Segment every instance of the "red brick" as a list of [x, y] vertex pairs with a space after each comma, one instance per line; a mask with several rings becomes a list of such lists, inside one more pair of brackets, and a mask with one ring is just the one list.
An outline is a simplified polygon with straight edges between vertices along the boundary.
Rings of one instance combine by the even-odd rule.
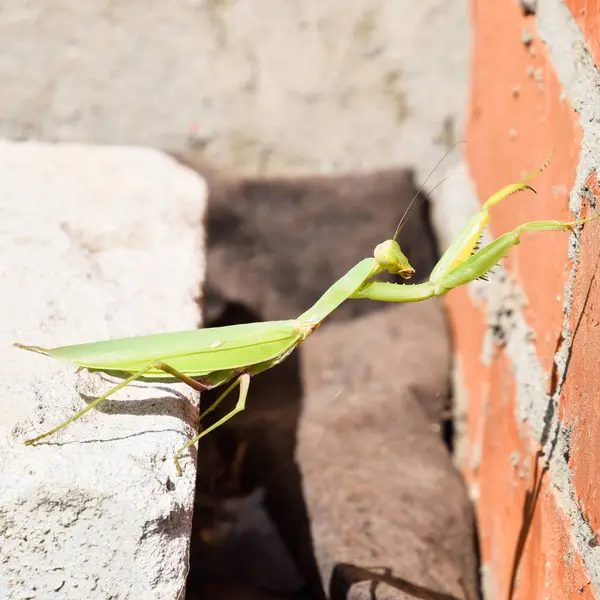
[[[475, 39], [470, 117], [467, 134], [467, 155], [480, 197], [484, 199], [502, 186], [518, 179], [526, 172], [533, 172], [554, 149], [555, 155], [547, 170], [532, 182], [538, 193], [537, 197], [526, 192], [510, 198], [493, 210], [491, 228], [496, 236], [526, 221], [550, 219], [567, 220], [573, 218], [568, 209], [568, 191], [573, 187], [581, 137], [577, 116], [566, 100], [561, 99], [561, 88], [542, 44], [535, 35], [530, 47], [536, 51], [534, 56], [521, 41], [522, 32], [527, 28], [531, 29], [531, 21], [523, 17], [516, 1], [497, 3], [474, 0]], [[526, 233], [519, 247], [512, 250], [505, 262], [517, 276], [529, 303], [524, 314], [537, 337], [537, 350], [546, 371], [550, 373], [557, 340], [562, 328], [562, 292], [568, 276], [568, 235], [562, 232]], [[543, 73], [541, 84], [527, 74], [532, 69]]]
[[518, 587], [515, 591], [514, 599], [527, 600], [550, 598], [554, 600], [592, 600], [596, 598], [587, 572], [579, 554], [572, 541], [570, 520], [566, 518], [557, 504], [554, 492], [547, 476], [542, 480], [542, 486], [519, 570]]
[[[491, 230], [496, 236], [524, 222], [541, 219], [572, 220], [568, 205], [568, 193], [574, 185], [582, 137], [578, 117], [565, 99], [544, 46], [535, 35], [533, 19], [523, 17], [517, 0], [500, 3], [472, 0], [475, 37], [472, 72], [472, 95], [467, 131], [467, 158], [481, 201], [504, 185], [539, 167], [552, 149], [556, 154], [547, 171], [532, 182], [540, 195], [519, 194], [493, 210]], [[482, 308], [473, 305], [466, 290], [454, 290], [446, 297], [468, 401], [469, 459], [465, 469], [466, 478], [480, 490], [477, 506], [483, 563], [488, 567], [492, 598], [508, 598], [517, 543], [523, 529], [525, 496], [534, 486], [532, 471], [538, 447], [527, 425], [519, 422], [516, 415], [514, 374], [508, 358], [500, 351], [495, 353], [490, 366], [480, 364], [486, 330]], [[590, 302], [575, 341], [568, 379], [561, 402], [561, 416], [573, 429], [571, 466], [575, 468], [574, 485], [580, 503], [592, 525], [600, 531], [600, 474], [593, 471], [599, 460], [600, 411], [594, 411], [600, 389], [597, 363], [600, 355], [600, 284], [593, 278], [600, 256], [600, 223], [584, 227], [581, 271], [577, 274], [573, 320], [579, 316], [587, 288], [593, 286]], [[587, 574], [572, 539], [571, 524], [560, 507], [549, 474], [545, 475], [519, 566], [514, 599], [551, 598], [558, 600], [595, 597]], [[524, 316], [536, 335], [536, 350], [546, 373], [550, 376], [563, 322], [563, 292], [572, 266], [568, 259], [568, 233], [525, 233], [521, 245], [511, 251], [504, 264], [514, 274], [528, 301]], [[525, 29], [534, 35], [531, 44], [523, 44]], [[480, 468], [473, 468], [476, 456], [480, 456]]]
[[[448, 308], [453, 329], [453, 341], [455, 348], [460, 349], [461, 367], [461, 392], [466, 403], [467, 433], [468, 438], [471, 442], [481, 436], [481, 425], [485, 418], [481, 400], [486, 394], [487, 371], [480, 361], [481, 346], [485, 331], [484, 313], [470, 302], [466, 286], [452, 290], [446, 297], [446, 304]], [[474, 449], [472, 444], [468, 451], [465, 463], [465, 474], [469, 480], [472, 476], [471, 467], [474, 461]]]
[[[591, 599], [595, 597], [589, 582], [589, 577], [570, 534], [570, 522], [561, 511], [547, 472], [539, 481], [544, 463], [542, 458], [535, 473], [536, 449], [525, 426], [519, 427], [515, 418], [514, 382], [508, 361], [502, 357], [495, 361], [488, 374], [490, 389], [495, 390], [495, 400], [490, 403], [483, 432], [480, 469], [470, 475], [471, 482], [478, 483], [480, 490], [477, 512], [480, 533], [482, 560], [488, 574], [487, 590], [490, 594], [489, 600], [509, 598], [509, 591], [514, 580], [513, 598], [523, 600], [550, 598], [557, 600]], [[539, 485], [539, 492], [530, 512], [525, 509], [528, 494], [533, 498]], [[523, 550], [519, 557], [518, 551], [520, 539], [524, 540]]]
[[[580, 261], [575, 281], [570, 329], [575, 332], [571, 357], [561, 400], [561, 416], [565, 423], [572, 427], [570, 466], [573, 471], [573, 482], [580, 507], [598, 536], [600, 536], [600, 472], [597, 467], [600, 462], [600, 412], [597, 407], [600, 396], [600, 371], [598, 363], [600, 355], [600, 284], [598, 270], [600, 258], [600, 228], [596, 222], [584, 227], [581, 237]], [[588, 183], [599, 197], [600, 192], [595, 177]]]

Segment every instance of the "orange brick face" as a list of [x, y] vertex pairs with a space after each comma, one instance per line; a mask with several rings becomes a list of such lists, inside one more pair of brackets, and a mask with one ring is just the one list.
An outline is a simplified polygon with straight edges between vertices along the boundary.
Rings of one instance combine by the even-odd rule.
[[[521, 223], [543, 219], [569, 220], [568, 193], [573, 187], [581, 137], [576, 115], [561, 95], [562, 91], [542, 44], [536, 37], [531, 19], [523, 18], [516, 2], [491, 3], [475, 0], [475, 22], [476, 40], [472, 78], [471, 111], [467, 134], [467, 156], [480, 197], [484, 199], [499, 188], [539, 168], [553, 150], [554, 156], [548, 169], [532, 181], [538, 196], [524, 193], [508, 199], [493, 212], [491, 227], [493, 234], [498, 235]], [[538, 352], [545, 368], [550, 371], [556, 340], [562, 328], [562, 292], [568, 276], [564, 258], [568, 250], [568, 236], [559, 232], [542, 234], [526, 234], [521, 245], [511, 252], [506, 262], [518, 279], [529, 303], [525, 316], [535, 332]], [[524, 32], [534, 37], [528, 46], [523, 43]], [[537, 271], [544, 274], [539, 277], [532, 277]]]
[[[482, 551], [486, 598], [553, 599], [595, 598], [599, 590], [595, 590], [575, 539], [588, 525], [600, 537], [600, 282], [600, 226], [597, 221], [583, 228], [569, 320], [570, 332], [575, 332], [559, 406], [561, 432], [570, 431], [566, 455], [552, 458], [564, 462], [566, 475], [558, 482], [552, 468], [539, 478], [545, 459], [537, 459], [539, 444], [529, 423], [522, 420], [518, 410], [519, 394], [513, 359], [498, 345], [486, 365], [481, 360], [488, 335], [484, 306], [476, 305], [466, 290], [454, 290], [447, 297], [468, 408], [468, 448], [464, 471], [475, 493]], [[495, 237], [525, 222], [535, 220], [574, 220], [569, 208], [569, 194], [575, 185], [584, 133], [577, 113], [572, 109], [543, 42], [537, 37], [535, 17], [524, 17], [517, 1], [498, 2], [471, 0], [474, 37], [470, 109], [467, 130], [467, 159], [479, 198], [482, 202], [493, 192], [539, 167], [552, 150], [555, 154], [547, 170], [532, 181], [539, 195], [524, 193], [509, 198], [493, 210], [491, 228]], [[548, 393], [554, 392], [558, 372], [553, 362], [563, 346], [564, 298], [574, 264], [568, 259], [569, 235], [561, 232], [526, 233], [504, 262], [526, 301], [522, 313], [533, 335], [533, 343]], [[598, 62], [600, 47], [600, 0], [568, 0], [569, 7], [583, 31]], [[589, 203], [600, 198], [600, 186], [593, 175], [589, 182], [590, 193], [583, 211], [590, 212]], [[543, 396], [533, 400], [543, 409], [549, 402]], [[540, 490], [532, 510], [533, 490]], [[574, 504], [565, 505], [565, 494]], [[539, 467], [535, 482], [535, 464]]]
[[[592, 375], [599, 371], [600, 353], [600, 283], [597, 271], [600, 260], [600, 238], [596, 229], [590, 227], [582, 232], [582, 246], [580, 267], [575, 280], [573, 307], [570, 329], [574, 332], [572, 355], [563, 392], [562, 420], [572, 428], [569, 464], [573, 473], [573, 480], [578, 504], [597, 536], [600, 536], [600, 447], [600, 412], [599, 408], [600, 390], [600, 380]], [[599, 189], [597, 181], [595, 176], [588, 181], [592, 195], [598, 196]]]

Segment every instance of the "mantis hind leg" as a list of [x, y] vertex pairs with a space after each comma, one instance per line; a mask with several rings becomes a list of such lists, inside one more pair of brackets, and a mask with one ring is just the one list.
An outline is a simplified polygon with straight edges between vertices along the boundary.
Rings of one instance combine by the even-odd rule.
[[169, 374], [185, 383], [197, 391], [204, 391], [215, 385], [205, 384], [199, 381], [194, 380], [166, 364], [161, 361], [154, 361], [139, 371], [126, 378], [107, 392], [90, 403], [84, 408], [56, 427], [34, 438], [25, 441], [25, 445], [35, 445], [41, 440], [56, 433], [75, 421], [119, 390], [136, 380], [140, 379], [149, 371], [153, 369], [159, 369]]
[[185, 451], [199, 440], [222, 425], [238, 413], [245, 409], [250, 380], [250, 374], [243, 374], [232, 383], [217, 399], [205, 412], [200, 415], [200, 420], [215, 409], [222, 401], [225, 397], [239, 385], [240, 389], [238, 401], [233, 409], [215, 423], [200, 433], [192, 439], [184, 446], [176, 452], [174, 458], [175, 466], [179, 476], [183, 475], [179, 460], [181, 456]]
[[140, 378], [151, 369], [155, 367], [154, 363], [150, 365], [126, 378], [117, 385], [101, 396], [96, 399], [74, 415], [56, 427], [32, 439], [25, 441], [25, 445], [34, 445], [44, 438], [48, 437], [61, 430], [73, 422], [77, 420], [89, 411], [97, 406], [103, 401], [116, 392], [127, 385]]

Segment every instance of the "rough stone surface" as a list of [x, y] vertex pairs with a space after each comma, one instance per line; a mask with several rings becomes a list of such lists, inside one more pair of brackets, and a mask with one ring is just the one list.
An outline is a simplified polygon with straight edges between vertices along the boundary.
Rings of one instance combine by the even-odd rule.
[[148, 149], [1, 143], [0, 148], [0, 378], [2, 382], [0, 397], [0, 597], [13, 599], [40, 598], [66, 599], [153, 598], [162, 600], [182, 598], [186, 572], [195, 469], [189, 457], [184, 460], [185, 476], [177, 478], [171, 457], [192, 432], [197, 397], [185, 385], [132, 385], [41, 445], [27, 448], [22, 442], [62, 422], [111, 385], [109, 377], [83, 372], [76, 374], [74, 366], [11, 347], [12, 342], [53, 346], [131, 335], [194, 328], [200, 320], [196, 299], [203, 273], [201, 226], [207, 190], [202, 180], [165, 156]]

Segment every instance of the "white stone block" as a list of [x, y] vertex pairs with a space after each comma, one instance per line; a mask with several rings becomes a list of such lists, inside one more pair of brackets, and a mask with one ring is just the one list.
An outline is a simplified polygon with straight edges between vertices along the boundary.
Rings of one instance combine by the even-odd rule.
[[176, 450], [189, 439], [197, 412], [197, 395], [183, 384], [134, 384], [38, 446], [26, 447], [23, 442], [59, 424], [108, 388], [115, 379], [85, 371], [76, 374], [74, 366], [11, 347], [13, 342], [50, 347], [125, 336], [196, 328], [200, 319], [197, 302], [204, 273], [202, 220], [205, 212], [206, 186], [198, 176], [157, 151], [141, 148], [1, 142], [0, 147], [0, 477], [0, 597], [14, 599], [174, 599], [183, 597], [194, 492], [195, 468], [189, 455], [183, 459], [184, 475], [177, 478], [172, 458]]

